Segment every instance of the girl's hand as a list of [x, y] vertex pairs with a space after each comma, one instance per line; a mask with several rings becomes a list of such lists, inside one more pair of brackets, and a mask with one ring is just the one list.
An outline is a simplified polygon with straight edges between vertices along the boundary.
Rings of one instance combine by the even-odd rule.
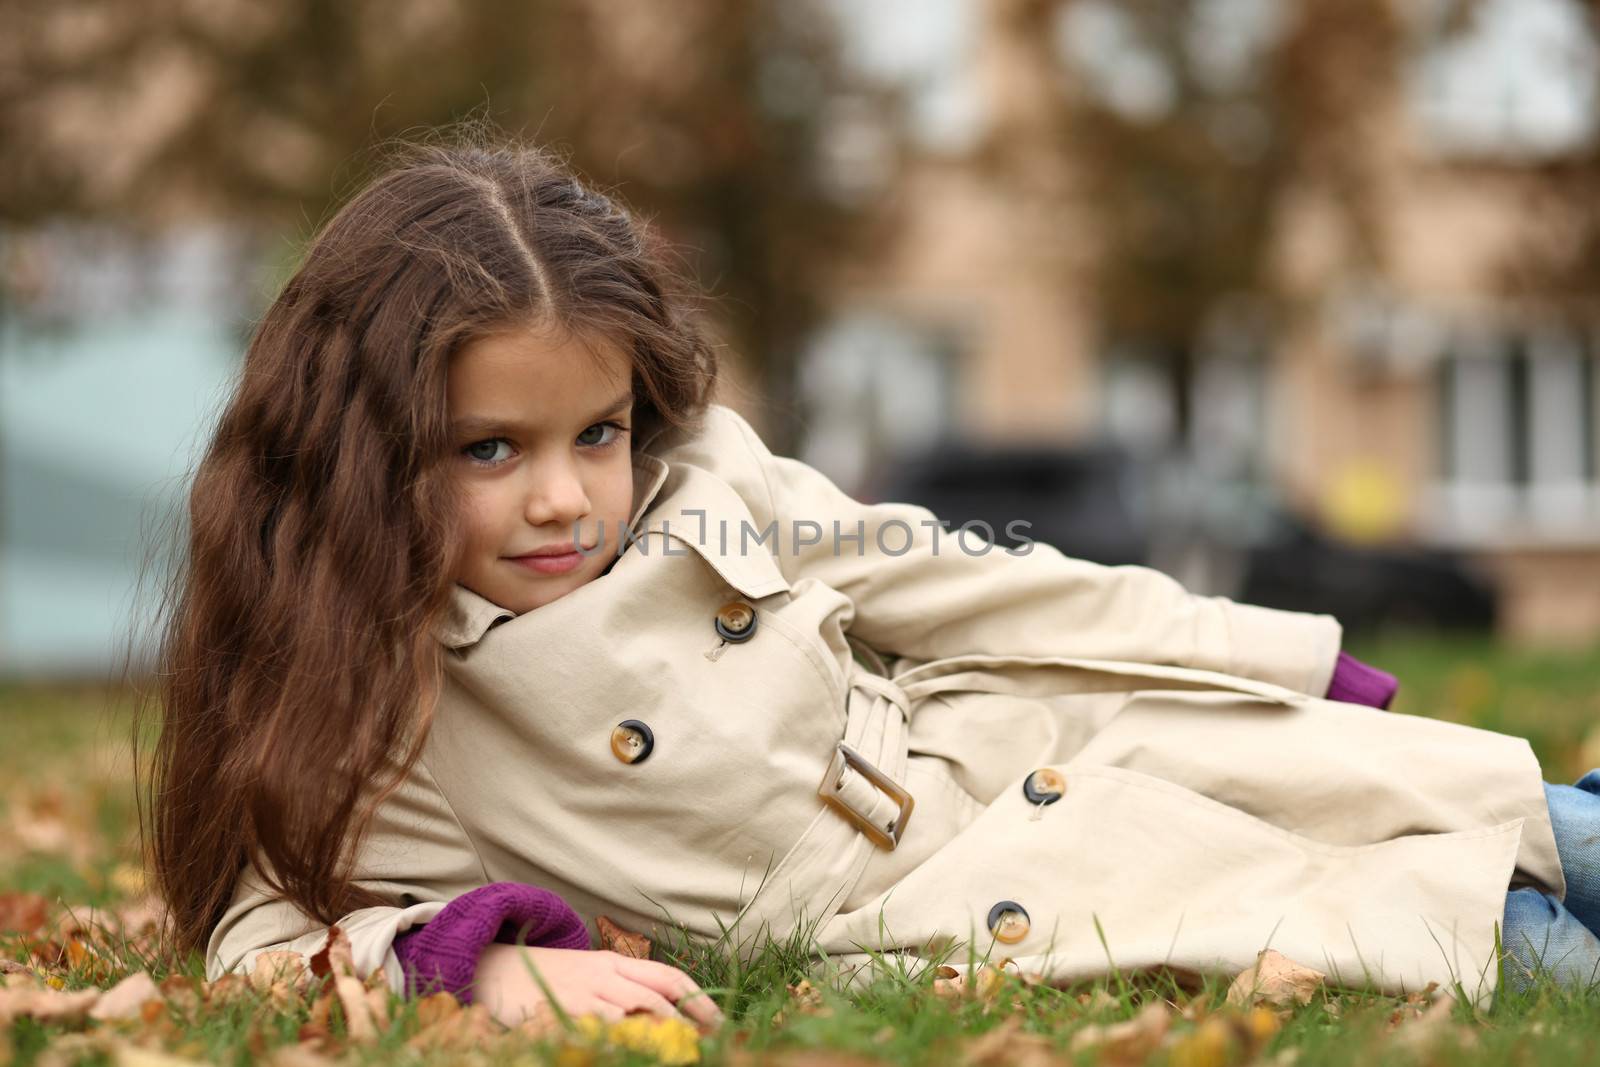
[[666, 1017], [687, 1017], [704, 1029], [716, 1028], [723, 1020], [722, 1012], [685, 972], [666, 964], [623, 956], [611, 951], [576, 950], [493, 944], [484, 949], [477, 967], [474, 1000], [486, 1006], [497, 1021], [513, 1027], [527, 1019], [551, 1013], [546, 996], [532, 972], [535, 968], [561, 1009], [571, 1016], [594, 1014], [611, 1021], [632, 1012], [643, 1011]]

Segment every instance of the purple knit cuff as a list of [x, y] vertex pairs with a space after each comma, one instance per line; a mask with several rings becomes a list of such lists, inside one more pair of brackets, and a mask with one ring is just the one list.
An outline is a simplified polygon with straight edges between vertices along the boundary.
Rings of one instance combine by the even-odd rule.
[[582, 920], [563, 898], [549, 890], [515, 882], [499, 882], [474, 889], [451, 900], [430, 922], [397, 935], [393, 947], [405, 975], [408, 995], [439, 990], [450, 992], [464, 1003], [471, 1003], [472, 985], [480, 955], [490, 943], [525, 944], [535, 947], [589, 949], [589, 936]]
[[1327, 699], [1364, 705], [1387, 710], [1399, 688], [1399, 682], [1395, 676], [1366, 664], [1342, 651], [1339, 655], [1327, 694]]

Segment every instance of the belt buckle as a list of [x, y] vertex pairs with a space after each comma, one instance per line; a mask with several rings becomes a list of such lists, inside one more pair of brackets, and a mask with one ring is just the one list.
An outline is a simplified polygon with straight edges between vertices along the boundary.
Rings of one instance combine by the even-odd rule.
[[[893, 850], [899, 842], [914, 805], [914, 797], [844, 742], [840, 740], [818, 791], [823, 800], [841, 812], [877, 845], [887, 850]], [[897, 804], [898, 810], [895, 818], [885, 826], [877, 824], [848, 804], [841, 795], [842, 777], [847, 768], [855, 771]]]

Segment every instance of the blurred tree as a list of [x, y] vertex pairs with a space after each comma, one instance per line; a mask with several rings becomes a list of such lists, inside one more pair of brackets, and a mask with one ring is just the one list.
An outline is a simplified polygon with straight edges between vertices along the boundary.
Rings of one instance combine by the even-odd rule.
[[[472, 116], [548, 144], [568, 147], [578, 170], [657, 221], [719, 303], [717, 317], [769, 396], [787, 396], [799, 345], [833, 265], [869, 237], [870, 204], [833, 195], [822, 167], [831, 104], [841, 99], [893, 106], [885, 92], [855, 84], [838, 59], [832, 21], [814, 0], [683, 0], [662, 6], [613, 0], [348, 0], [14, 0], [0, 9], [0, 133], [0, 211], [9, 224], [94, 215], [135, 227], [203, 213], [232, 218], [280, 235], [287, 224], [308, 230], [381, 161], [372, 146]], [[792, 444], [793, 419], [772, 429], [780, 445]]]
[[[1502, 279], [1508, 294], [1529, 306], [1589, 328], [1600, 318], [1600, 114], [1591, 114], [1589, 135], [1582, 144], [1524, 166], [1529, 185], [1526, 238], [1504, 264]], [[1573, 7], [1580, 12], [1590, 42], [1600, 42], [1600, 0], [1572, 0]], [[1600, 102], [1600, 64], [1592, 67], [1591, 112]]]
[[[1058, 72], [1047, 138], [1075, 176], [1059, 185], [1062, 195], [1091, 210], [1081, 214], [1093, 230], [1092, 285], [1106, 341], [1154, 356], [1167, 372], [1176, 433], [1186, 435], [1191, 424], [1192, 385], [1205, 338], [1218, 316], [1245, 309], [1247, 319], [1285, 312], [1288, 296], [1273, 273], [1283, 211], [1292, 198], [1318, 195], [1336, 210], [1350, 270], [1381, 270], [1380, 135], [1399, 93], [1408, 34], [1392, 0], [1268, 0], [1258, 3], [1211, 0], [994, 0], [1008, 35]], [[997, 181], [1013, 180], [1023, 168], [1011, 128], [997, 124], [982, 157]]]

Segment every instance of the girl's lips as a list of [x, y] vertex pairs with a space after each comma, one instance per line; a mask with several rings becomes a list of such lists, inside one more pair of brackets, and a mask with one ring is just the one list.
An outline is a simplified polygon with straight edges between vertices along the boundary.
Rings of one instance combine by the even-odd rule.
[[557, 574], [566, 573], [578, 567], [587, 557], [582, 552], [574, 551], [569, 553], [554, 555], [509, 557], [510, 561], [538, 573], [547, 574]]

